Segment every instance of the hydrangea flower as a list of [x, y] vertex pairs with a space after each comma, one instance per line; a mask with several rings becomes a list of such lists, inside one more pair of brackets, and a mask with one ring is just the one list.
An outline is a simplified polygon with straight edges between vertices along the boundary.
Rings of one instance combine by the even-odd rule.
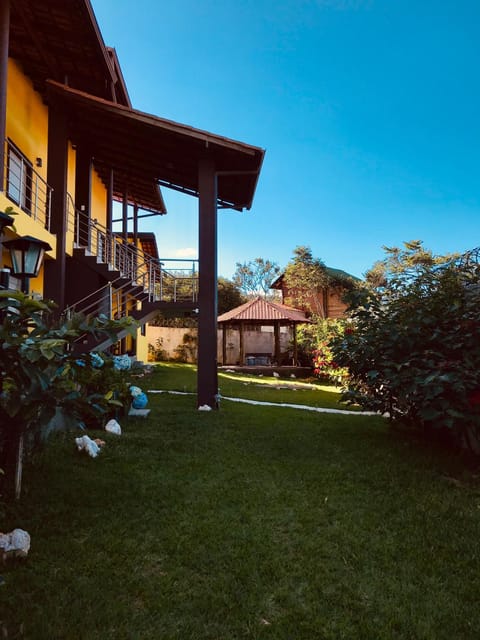
[[97, 353], [93, 351], [90, 355], [92, 367], [95, 368], [99, 369], [100, 368], [104, 365], [104, 361], [102, 357]]

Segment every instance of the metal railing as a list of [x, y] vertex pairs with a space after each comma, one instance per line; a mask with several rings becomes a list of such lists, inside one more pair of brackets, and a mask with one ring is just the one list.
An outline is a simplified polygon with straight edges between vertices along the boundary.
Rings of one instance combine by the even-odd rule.
[[5, 178], [3, 187], [6, 197], [20, 207], [23, 211], [50, 231], [52, 189], [42, 177], [34, 170], [33, 166], [23, 155], [11, 141], [5, 139], [5, 159], [4, 172]]
[[116, 271], [120, 274], [102, 287], [64, 310], [67, 317], [75, 313], [90, 314], [102, 313], [113, 319], [126, 315], [135, 301], [160, 302], [196, 302], [198, 298], [198, 277], [197, 260], [173, 259], [157, 259], [147, 254], [141, 249], [130, 242], [126, 242], [119, 234], [112, 233], [96, 220], [89, 220], [85, 214], [75, 209], [72, 198], [67, 196], [67, 217], [69, 231], [74, 232], [74, 246], [85, 250], [87, 254], [95, 257], [98, 263], [107, 264], [112, 271]]

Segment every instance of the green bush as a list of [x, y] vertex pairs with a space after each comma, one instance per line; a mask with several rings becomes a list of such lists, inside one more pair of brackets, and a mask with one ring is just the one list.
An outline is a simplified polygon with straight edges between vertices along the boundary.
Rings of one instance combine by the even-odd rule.
[[335, 338], [343, 335], [347, 324], [345, 320], [339, 319], [332, 319], [314, 318], [311, 323], [300, 325], [297, 330], [297, 350], [300, 363], [303, 366], [311, 366], [315, 376], [324, 381], [339, 384], [343, 382], [348, 374], [346, 367], [341, 367], [335, 360], [330, 346], [332, 341]]
[[94, 417], [101, 420], [118, 401], [114, 396], [117, 389], [111, 386], [111, 379], [103, 373], [95, 372], [94, 356], [73, 357], [75, 343], [83, 334], [110, 335], [114, 340], [119, 329], [136, 329], [136, 323], [128, 318], [114, 322], [104, 316], [90, 319], [78, 316], [66, 322], [55, 320], [53, 304], [40, 300], [35, 300], [20, 292], [0, 291], [0, 464], [6, 483], [10, 483], [21, 458], [23, 447], [39, 441], [42, 432], [56, 414], [70, 419], [70, 423], [92, 422]]
[[379, 278], [378, 264], [375, 271], [376, 285], [350, 293], [350, 311], [354, 328], [334, 340], [332, 347], [334, 358], [339, 365], [348, 367], [350, 373], [345, 398], [366, 408], [389, 413], [392, 419], [405, 421], [429, 433], [440, 430], [449, 432], [455, 441], [479, 453], [480, 431], [480, 268], [477, 250], [459, 258], [435, 258], [421, 247], [421, 242], [406, 243], [406, 250], [388, 249], [389, 256], [384, 262], [383, 278]]

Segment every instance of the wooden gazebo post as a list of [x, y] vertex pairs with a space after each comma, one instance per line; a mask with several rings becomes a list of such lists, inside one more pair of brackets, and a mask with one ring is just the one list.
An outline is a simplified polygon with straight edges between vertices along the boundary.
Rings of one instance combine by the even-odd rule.
[[293, 323], [293, 365], [296, 366], [298, 362], [298, 358], [297, 337], [297, 323]]
[[222, 327], [222, 365], [226, 366], [227, 362], [227, 347], [226, 349], [227, 343], [227, 324], [223, 322]]
[[280, 323], [278, 320], [274, 322], [274, 357], [276, 365], [279, 366], [280, 364], [281, 351], [280, 350]]
[[244, 329], [243, 324], [241, 321], [239, 324], [239, 363], [242, 367], [245, 361], [244, 344]]

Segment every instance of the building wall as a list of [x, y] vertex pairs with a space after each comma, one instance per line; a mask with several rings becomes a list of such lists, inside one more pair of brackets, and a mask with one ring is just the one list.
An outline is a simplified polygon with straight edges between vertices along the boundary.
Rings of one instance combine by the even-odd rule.
[[[167, 327], [147, 326], [147, 343], [156, 347], [157, 340], [161, 341], [161, 347], [166, 353], [166, 359], [175, 358], [175, 349], [182, 346], [185, 333], [196, 338], [197, 329]], [[244, 351], [245, 355], [249, 353], [267, 354], [274, 355], [274, 335], [273, 326], [264, 331], [244, 330]], [[238, 329], [227, 328], [227, 363], [222, 363], [222, 328], [217, 331], [217, 362], [227, 365], [244, 364], [239, 362], [240, 352], [240, 335]], [[287, 351], [292, 337], [291, 329], [281, 327], [280, 342], [281, 351]]]
[[92, 183], [91, 206], [91, 219], [97, 219], [100, 224], [104, 227], [106, 226], [107, 189], [94, 169], [92, 171]]
[[35, 167], [36, 171], [46, 180], [47, 164], [48, 120], [48, 107], [43, 103], [39, 94], [35, 91], [31, 82], [23, 73], [18, 64], [13, 60], [9, 58], [7, 88], [7, 107], [6, 128], [7, 136], [24, 154], [35, 166], [35, 158], [42, 158], [42, 167]]
[[[46, 180], [47, 166], [48, 120], [48, 109], [41, 99], [40, 95], [35, 91], [31, 82], [23, 73], [19, 65], [14, 60], [9, 59], [8, 69], [7, 94], [6, 135], [33, 165], [36, 173]], [[3, 212], [9, 205], [19, 214], [15, 216], [15, 226], [18, 235], [31, 235], [50, 244], [53, 250], [49, 252], [49, 256], [56, 257], [56, 237], [45, 229], [44, 222], [39, 222], [24, 212], [2, 193], [0, 195], [0, 207]], [[36, 158], [41, 160], [42, 167], [36, 167]]]
[[298, 298], [298, 291], [294, 289], [289, 289], [283, 282], [282, 289], [282, 298], [287, 305], [302, 309], [307, 312], [314, 313], [322, 317], [336, 319], [344, 317], [347, 306], [342, 300], [343, 293], [343, 289], [339, 287], [328, 287], [315, 295], [309, 296], [308, 295], [302, 296], [304, 300], [304, 304], [300, 304]]

